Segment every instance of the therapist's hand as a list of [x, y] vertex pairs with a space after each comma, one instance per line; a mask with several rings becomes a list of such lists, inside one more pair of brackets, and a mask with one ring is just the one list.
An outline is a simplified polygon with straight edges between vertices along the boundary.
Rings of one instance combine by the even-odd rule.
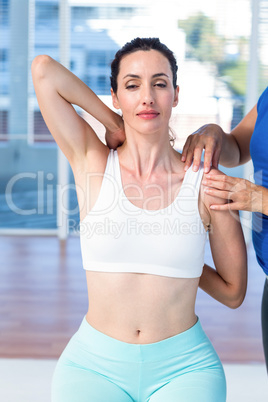
[[188, 137], [183, 148], [181, 161], [185, 162], [185, 170], [188, 170], [193, 161], [193, 170], [196, 171], [198, 170], [200, 165], [203, 149], [205, 150], [204, 157], [204, 172], [208, 173], [213, 165], [217, 169], [219, 161], [222, 145], [223, 131], [219, 125], [213, 124], [208, 124], [201, 127], [196, 131]]
[[206, 187], [204, 192], [219, 198], [228, 200], [228, 204], [216, 204], [210, 205], [210, 209], [217, 210], [241, 210], [255, 212], [259, 212], [267, 214], [268, 194], [268, 190], [245, 179], [238, 178], [225, 175], [221, 175], [205, 174], [202, 183]]

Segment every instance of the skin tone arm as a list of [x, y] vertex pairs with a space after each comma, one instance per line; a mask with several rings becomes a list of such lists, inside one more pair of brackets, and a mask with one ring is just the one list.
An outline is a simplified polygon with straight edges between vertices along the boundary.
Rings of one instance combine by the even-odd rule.
[[205, 148], [204, 163], [204, 169], [205, 173], [209, 173], [212, 164], [213, 167], [217, 168], [219, 163], [224, 166], [229, 167], [234, 167], [245, 163], [251, 159], [249, 147], [252, 134], [253, 133], [257, 117], [257, 106], [255, 105], [254, 107], [229, 134], [225, 133], [221, 128], [221, 127], [215, 124], [209, 124], [201, 127], [194, 133], [188, 137], [184, 146], [182, 153], [182, 160], [185, 161], [185, 170], [188, 170], [193, 160], [193, 170], [197, 171], [200, 165], [202, 152]]
[[[193, 169], [198, 169], [201, 159], [202, 150], [205, 148], [204, 161], [204, 169], [208, 172], [212, 166], [217, 167], [219, 162], [224, 166], [229, 167], [237, 166], [245, 163], [251, 159], [250, 152], [250, 142], [254, 129], [257, 117], [257, 106], [255, 106], [229, 134], [224, 133], [220, 127], [214, 124], [204, 125], [192, 135], [188, 137], [183, 150], [183, 158], [186, 164], [185, 169], [187, 170], [194, 156]], [[226, 204], [215, 203], [211, 205], [209, 209], [218, 210], [242, 210], [262, 213], [268, 216], [268, 189], [250, 182], [244, 179], [227, 176], [218, 176], [210, 173], [202, 183], [207, 186], [206, 193], [221, 199], [226, 199], [230, 202]]]
[[207, 174], [203, 184], [208, 187], [203, 191], [219, 199], [228, 199], [230, 202], [226, 204], [211, 204], [210, 209], [221, 211], [226, 210], [234, 211], [235, 210], [242, 210], [261, 213], [268, 216], [268, 189], [262, 186], [253, 183], [247, 180], [239, 178], [227, 176], [219, 176], [211, 174]]
[[77, 105], [89, 113], [105, 126], [106, 130], [106, 137], [112, 147], [113, 141], [113, 136], [124, 139], [124, 133], [123, 122], [120, 116], [111, 110], [91, 91], [89, 87], [62, 65], [47, 55], [37, 56], [33, 61], [32, 66], [32, 73], [34, 86], [41, 112], [47, 125], [55, 140], [71, 164], [71, 165], [83, 160], [89, 150], [94, 150], [98, 153], [102, 151], [106, 146], [102, 143], [88, 123], [81, 117], [77, 113], [72, 105]]
[[[237, 211], [231, 212], [227, 210], [219, 211], [210, 210], [210, 205], [216, 202], [224, 205], [227, 201], [222, 199], [218, 200], [215, 196], [208, 195], [205, 191], [205, 188], [202, 183], [201, 190], [201, 198], [203, 201], [204, 209], [201, 213], [202, 219], [205, 215], [205, 222], [209, 222], [209, 237], [212, 255], [216, 270], [205, 264], [202, 275], [200, 279], [199, 287], [201, 288], [215, 299], [231, 308], [236, 308], [240, 306], [244, 299], [247, 285], [247, 258], [245, 242]], [[224, 178], [224, 174], [212, 168], [213, 175]]]

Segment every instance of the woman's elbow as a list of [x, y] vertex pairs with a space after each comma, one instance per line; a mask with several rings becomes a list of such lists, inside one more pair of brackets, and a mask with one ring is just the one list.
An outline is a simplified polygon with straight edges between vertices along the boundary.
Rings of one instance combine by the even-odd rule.
[[39, 55], [35, 57], [32, 62], [31, 69], [33, 77], [36, 78], [41, 79], [45, 77], [48, 67], [50, 64], [52, 60], [52, 59], [50, 56], [46, 55]]
[[228, 307], [232, 309], [236, 309], [240, 307], [242, 304], [244, 300], [245, 296], [244, 294], [244, 296], [235, 298], [229, 301], [228, 303]]
[[229, 308], [234, 309], [235, 309], [239, 308], [242, 304], [244, 300], [246, 295], [246, 291], [247, 287], [245, 283], [244, 285], [239, 287], [239, 288], [232, 291], [229, 298], [227, 303], [226, 304]]

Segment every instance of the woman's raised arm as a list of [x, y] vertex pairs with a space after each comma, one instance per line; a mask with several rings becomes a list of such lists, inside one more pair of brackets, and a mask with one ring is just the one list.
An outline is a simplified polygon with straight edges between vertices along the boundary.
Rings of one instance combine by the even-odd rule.
[[117, 137], [124, 137], [123, 121], [119, 115], [115, 113], [104, 104], [87, 85], [62, 65], [47, 55], [40, 55], [33, 60], [32, 69], [33, 82], [41, 112], [48, 127], [55, 140], [71, 164], [85, 156], [90, 148], [101, 152], [105, 146], [100, 140], [87, 122], [77, 114], [72, 104], [79, 106], [94, 117], [105, 126], [108, 139], [115, 133]]

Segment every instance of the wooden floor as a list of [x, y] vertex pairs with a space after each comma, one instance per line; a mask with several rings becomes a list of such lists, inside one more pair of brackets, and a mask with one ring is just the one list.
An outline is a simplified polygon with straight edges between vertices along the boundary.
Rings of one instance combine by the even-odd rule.
[[[56, 237], [0, 237], [0, 357], [47, 358], [57, 358], [80, 323], [86, 311], [87, 301], [85, 273], [82, 268], [79, 239], [71, 236], [65, 244], [61, 244]], [[200, 290], [198, 294], [196, 311], [205, 330], [223, 362], [264, 362], [261, 340], [260, 309], [263, 285], [265, 277], [256, 262], [251, 245], [249, 251], [249, 282], [247, 296], [242, 306], [236, 310], [231, 310], [215, 301]], [[206, 262], [210, 262], [209, 250], [207, 250]]]

